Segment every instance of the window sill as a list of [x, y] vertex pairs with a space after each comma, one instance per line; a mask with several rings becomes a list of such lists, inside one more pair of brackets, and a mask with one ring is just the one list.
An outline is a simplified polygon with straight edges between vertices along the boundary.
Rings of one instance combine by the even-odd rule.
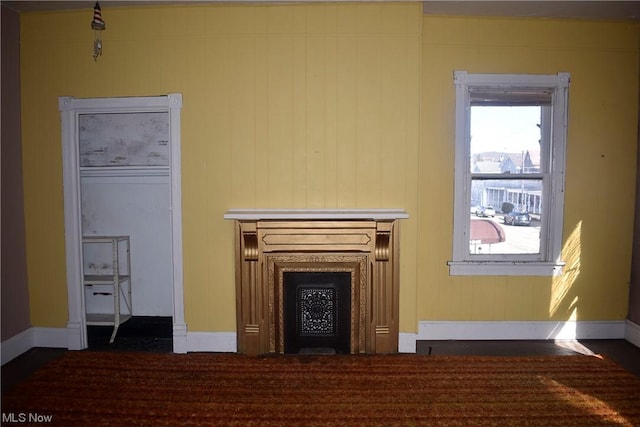
[[558, 276], [562, 274], [564, 262], [519, 262], [511, 261], [507, 262], [503, 261], [499, 262], [491, 261], [448, 261], [450, 276], [551, 276]]

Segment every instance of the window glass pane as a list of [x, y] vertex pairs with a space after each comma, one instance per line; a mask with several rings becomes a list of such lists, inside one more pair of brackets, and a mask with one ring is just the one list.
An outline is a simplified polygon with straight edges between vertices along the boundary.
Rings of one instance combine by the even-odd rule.
[[542, 179], [523, 180], [511, 179], [473, 179], [471, 184], [471, 203], [469, 231], [469, 250], [472, 255], [491, 254], [538, 254], [540, 250], [540, 240], [541, 218], [543, 206], [542, 191]]
[[504, 173], [540, 173], [541, 142], [541, 106], [471, 106], [470, 129], [470, 173], [485, 173], [489, 174]]

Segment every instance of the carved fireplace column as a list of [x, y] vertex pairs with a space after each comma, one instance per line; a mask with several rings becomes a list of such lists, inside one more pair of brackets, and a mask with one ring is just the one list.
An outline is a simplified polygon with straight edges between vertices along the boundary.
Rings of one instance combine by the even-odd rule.
[[398, 351], [399, 271], [399, 219], [408, 218], [407, 212], [396, 210], [236, 210], [227, 211], [224, 218], [235, 220], [235, 266], [236, 288], [237, 347], [239, 353], [251, 355], [284, 352], [283, 297], [283, 274], [290, 272], [347, 272], [351, 273], [350, 353], [394, 353]]

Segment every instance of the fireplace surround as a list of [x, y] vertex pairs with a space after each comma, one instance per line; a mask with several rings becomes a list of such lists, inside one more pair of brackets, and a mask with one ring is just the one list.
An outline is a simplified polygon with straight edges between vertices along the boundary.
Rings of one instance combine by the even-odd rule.
[[348, 353], [394, 353], [398, 351], [399, 271], [399, 219], [408, 218], [406, 211], [395, 209], [311, 210], [307, 209], [288, 210], [268, 209], [232, 209], [224, 217], [235, 222], [235, 254], [237, 349], [239, 353], [251, 355], [274, 353], [286, 353], [285, 332], [292, 327], [285, 323], [285, 275], [303, 273], [349, 273]]

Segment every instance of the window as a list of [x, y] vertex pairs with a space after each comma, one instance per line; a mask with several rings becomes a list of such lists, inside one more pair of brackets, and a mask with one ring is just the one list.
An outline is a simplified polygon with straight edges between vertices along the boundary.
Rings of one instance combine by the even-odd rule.
[[455, 71], [456, 98], [454, 230], [453, 259], [449, 263], [451, 275], [561, 275], [563, 263], [561, 259], [564, 178], [569, 74], [540, 75], [470, 74], [464, 71]]

